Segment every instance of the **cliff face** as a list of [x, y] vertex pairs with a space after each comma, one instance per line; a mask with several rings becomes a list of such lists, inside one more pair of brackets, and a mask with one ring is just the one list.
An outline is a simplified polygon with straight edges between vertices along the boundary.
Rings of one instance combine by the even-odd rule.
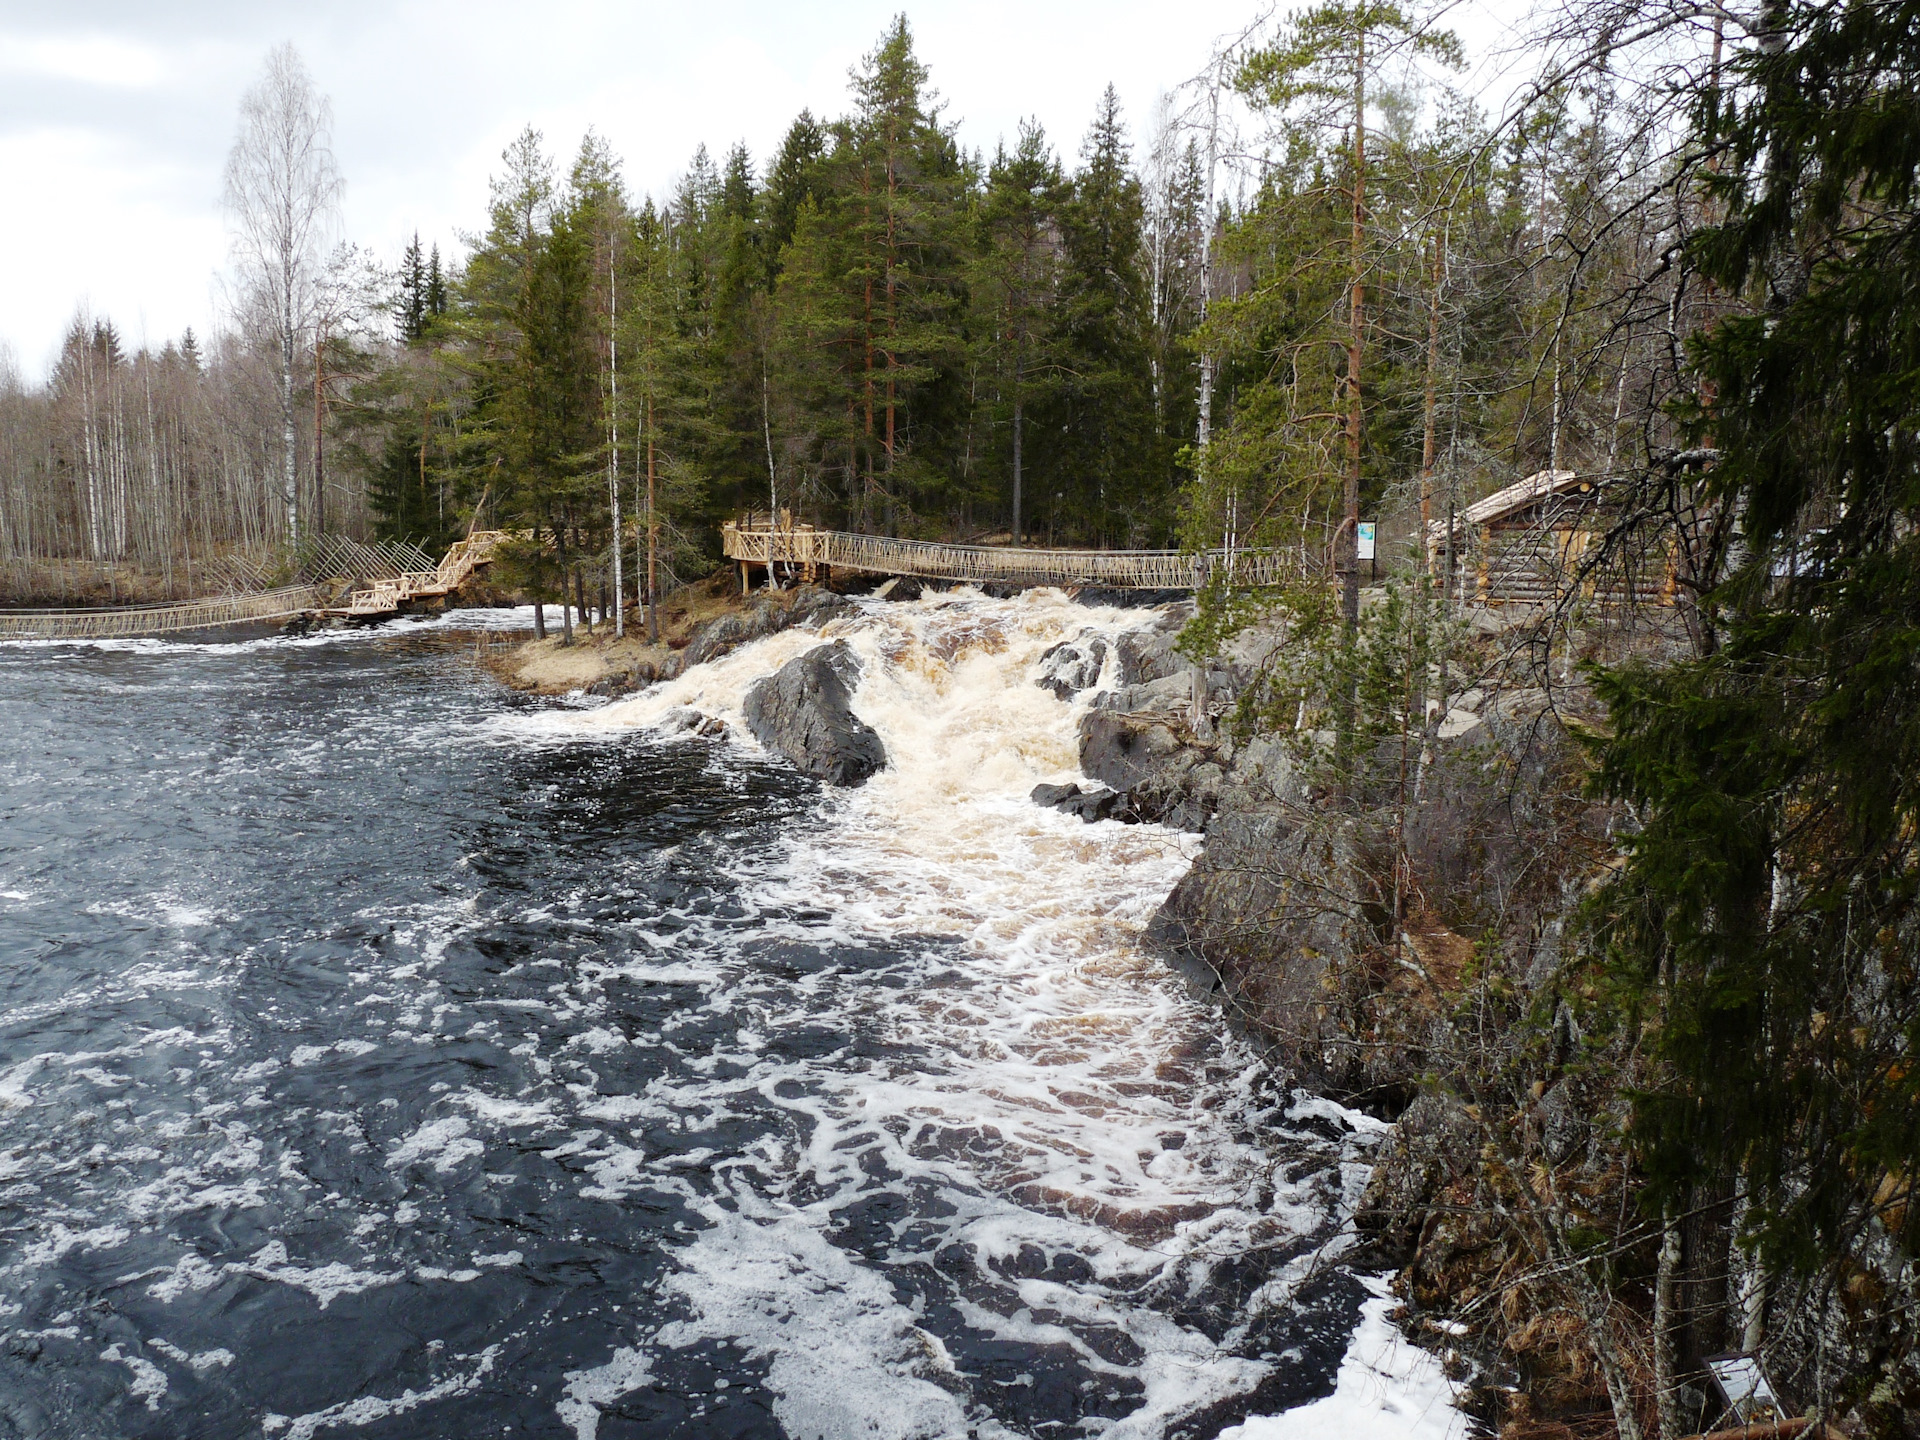
[[1610, 1123], [1617, 1096], [1608, 1084], [1569, 1075], [1568, 1057], [1580, 1044], [1554, 998], [1563, 979], [1562, 937], [1585, 886], [1610, 858], [1612, 812], [1585, 797], [1578, 692], [1544, 694], [1493, 654], [1426, 729], [1376, 741], [1341, 770], [1330, 764], [1330, 735], [1248, 732], [1231, 714], [1261, 661], [1259, 636], [1203, 669], [1181, 659], [1171, 623], [1130, 645], [1116, 687], [1082, 724], [1082, 769], [1119, 793], [1111, 809], [1204, 831], [1203, 852], [1154, 919], [1152, 938], [1216, 976], [1216, 994], [1302, 1085], [1396, 1121], [1355, 1221], [1382, 1261], [1401, 1267], [1399, 1285], [1446, 1348], [1473, 1354], [1484, 1417], [1500, 1423], [1605, 1410], [1608, 1396], [1578, 1316], [1550, 1292], [1515, 1287], [1546, 1245], [1533, 1201], [1511, 1178], [1537, 1159], [1583, 1174], [1577, 1207], [1618, 1204], [1623, 1192]]

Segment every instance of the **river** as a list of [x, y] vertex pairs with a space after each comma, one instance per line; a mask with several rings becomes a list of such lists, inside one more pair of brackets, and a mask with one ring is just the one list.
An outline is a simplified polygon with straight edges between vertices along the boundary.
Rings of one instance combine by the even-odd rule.
[[[786, 632], [626, 701], [539, 701], [507, 692], [475, 664], [475, 628], [524, 626], [525, 614], [474, 611], [357, 634], [0, 646], [0, 1436], [311, 1437], [1198, 1437], [1328, 1395], [1373, 1288], [1339, 1262], [1378, 1124], [1289, 1089], [1139, 941], [1144, 923], [1190, 861], [1196, 839], [1150, 826], [1088, 825], [1028, 803], [1032, 784], [1073, 775], [1075, 707], [1031, 683], [1039, 655], [1063, 638], [1119, 632], [1142, 617], [1038, 593], [863, 604], [834, 625], [865, 662], [855, 706], [887, 744], [891, 766], [861, 790], [827, 791], [737, 737], [744, 686], [819, 637]], [[702, 739], [680, 723], [689, 709], [728, 721], [734, 734]]]

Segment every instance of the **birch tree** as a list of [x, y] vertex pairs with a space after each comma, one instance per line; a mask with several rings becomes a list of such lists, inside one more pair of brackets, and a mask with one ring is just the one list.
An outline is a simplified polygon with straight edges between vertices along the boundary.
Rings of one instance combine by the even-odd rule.
[[288, 539], [296, 543], [299, 537], [295, 369], [304, 355], [304, 336], [312, 325], [324, 255], [335, 224], [343, 183], [331, 153], [331, 110], [327, 98], [317, 93], [295, 48], [287, 42], [270, 51], [263, 77], [242, 99], [239, 130], [226, 164], [223, 197], [232, 228], [233, 256], [250, 316], [271, 334], [278, 362], [281, 409], [281, 481]]

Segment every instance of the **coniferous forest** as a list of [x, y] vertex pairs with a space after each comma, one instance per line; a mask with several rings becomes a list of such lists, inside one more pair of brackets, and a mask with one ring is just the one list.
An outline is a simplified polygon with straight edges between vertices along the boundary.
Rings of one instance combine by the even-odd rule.
[[[778, 506], [817, 524], [915, 536], [1140, 548], [1318, 542], [1336, 526], [1349, 471], [1369, 513], [1403, 503], [1425, 467], [1461, 503], [1505, 477], [1547, 465], [1619, 468], [1665, 442], [1683, 337], [1710, 295], [1673, 250], [1701, 220], [1673, 97], [1648, 113], [1650, 85], [1590, 63], [1497, 120], [1448, 87], [1462, 58], [1452, 36], [1334, 6], [1324, 24], [1237, 42], [1147, 117], [1127, 116], [1111, 88], [1077, 138], [1024, 125], [987, 154], [963, 152], [904, 16], [854, 66], [844, 115], [796, 117], [774, 154], [699, 149], [667, 195], [635, 195], [607, 143], [523, 134], [504, 151], [473, 234], [415, 241], [396, 257], [303, 241], [290, 291], [237, 224], [238, 301], [225, 331], [132, 354], [108, 317], [77, 315], [50, 381], [0, 392], [0, 557], [123, 563], [154, 572], [230, 547], [267, 547], [328, 530], [410, 539], [431, 552], [472, 523], [541, 530], [568, 558], [607, 554], [616, 498], [628, 527], [650, 513], [682, 578], [712, 562], [719, 517]], [[249, 100], [322, 120], [326, 106], [289, 50]], [[304, 183], [317, 236], [341, 185], [323, 151]], [[1353, 74], [1362, 80], [1360, 144], [1355, 144]]]

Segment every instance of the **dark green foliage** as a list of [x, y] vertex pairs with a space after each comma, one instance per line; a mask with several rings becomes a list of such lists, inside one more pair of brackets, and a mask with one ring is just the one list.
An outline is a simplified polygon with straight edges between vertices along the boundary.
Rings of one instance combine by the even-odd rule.
[[1163, 543], [1172, 532], [1174, 495], [1154, 424], [1150, 293], [1142, 268], [1144, 205], [1140, 182], [1132, 172], [1116, 91], [1109, 85], [1085, 141], [1071, 199], [1064, 209], [1060, 315], [1062, 363], [1067, 376], [1060, 405], [1061, 435], [1048, 525], [1076, 539], [1103, 540], [1123, 546]]

